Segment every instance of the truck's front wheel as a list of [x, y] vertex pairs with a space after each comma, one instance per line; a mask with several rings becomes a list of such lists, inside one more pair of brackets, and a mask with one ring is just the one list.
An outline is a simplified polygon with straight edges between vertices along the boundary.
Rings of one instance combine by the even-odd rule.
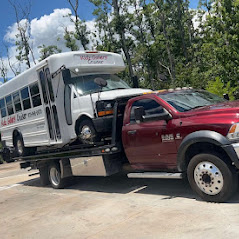
[[233, 194], [236, 190], [238, 185], [238, 177], [233, 167], [225, 162], [218, 156], [211, 154], [199, 154], [194, 156], [189, 163], [187, 171], [188, 179], [191, 186], [194, 191], [204, 200], [214, 202], [223, 202], [229, 199]]

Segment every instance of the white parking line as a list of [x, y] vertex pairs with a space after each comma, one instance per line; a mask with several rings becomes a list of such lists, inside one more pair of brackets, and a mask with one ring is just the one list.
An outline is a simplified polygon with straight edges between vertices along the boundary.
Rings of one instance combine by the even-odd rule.
[[0, 181], [1, 180], [9, 178], [17, 177], [28, 176], [28, 175], [26, 172], [25, 174], [13, 175], [12, 176], [0, 177]]
[[11, 184], [13, 185], [4, 186], [0, 187], [0, 191], [2, 191], [15, 187], [21, 185], [19, 184]]

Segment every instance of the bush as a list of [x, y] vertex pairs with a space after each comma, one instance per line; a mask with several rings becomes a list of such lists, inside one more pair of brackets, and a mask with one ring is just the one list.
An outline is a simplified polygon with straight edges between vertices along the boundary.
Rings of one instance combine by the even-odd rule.
[[227, 84], [224, 84], [222, 80], [218, 77], [216, 77], [215, 81], [209, 81], [206, 90], [217, 95], [222, 97], [224, 93], [225, 94], [228, 94], [230, 99], [231, 100], [235, 100], [235, 96], [234, 95], [237, 91], [238, 90], [237, 87], [231, 87], [231, 85], [229, 81]]

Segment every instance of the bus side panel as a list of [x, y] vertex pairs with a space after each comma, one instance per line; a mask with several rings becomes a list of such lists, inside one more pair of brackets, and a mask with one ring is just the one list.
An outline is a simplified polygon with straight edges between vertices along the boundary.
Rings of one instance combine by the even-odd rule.
[[[32, 70], [19, 76], [15, 81], [16, 81], [15, 87], [11, 86], [6, 88], [5, 92], [5, 96], [12, 95], [13, 100], [13, 93], [19, 92], [22, 110], [16, 113], [15, 105], [14, 107], [14, 114], [5, 117], [1, 119], [1, 124], [0, 131], [2, 135], [2, 140], [6, 140], [6, 146], [13, 147], [13, 133], [15, 129], [22, 135], [25, 147], [28, 147], [44, 145], [48, 145], [49, 141], [46, 118], [43, 106], [43, 101], [40, 84], [37, 80], [38, 76], [36, 70], [32, 68]], [[30, 86], [38, 82], [39, 92], [40, 90], [41, 102], [42, 104], [39, 106], [33, 107], [33, 98], [31, 94]], [[28, 93], [31, 104], [31, 108], [24, 110], [23, 107], [23, 101], [21, 93], [21, 90], [26, 89], [24, 88], [28, 87]], [[13, 103], [14, 106], [14, 100]]]
[[[13, 134], [14, 130], [17, 130], [22, 135], [24, 142], [25, 146], [28, 147], [48, 144], [49, 140], [48, 139], [47, 128], [45, 122], [44, 112], [42, 106], [37, 106], [39, 107], [32, 108], [19, 113], [17, 113], [13, 116], [10, 116], [15, 118], [15, 123], [13, 123], [1, 128], [2, 136], [2, 140], [6, 140], [6, 145], [12, 147], [13, 145]], [[8, 116], [8, 118], [6, 120], [10, 118]]]

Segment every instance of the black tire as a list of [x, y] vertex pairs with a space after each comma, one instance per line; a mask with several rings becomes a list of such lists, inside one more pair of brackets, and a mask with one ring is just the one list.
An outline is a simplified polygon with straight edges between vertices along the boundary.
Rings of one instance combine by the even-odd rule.
[[16, 135], [15, 142], [14, 147], [15, 145], [15, 150], [16, 156], [21, 157], [26, 155], [26, 148], [25, 148], [23, 140], [21, 136], [19, 134], [17, 137]]
[[61, 173], [60, 166], [58, 163], [54, 163], [50, 165], [48, 171], [49, 181], [52, 187], [56, 189], [61, 189], [65, 187], [66, 183], [66, 179], [61, 177]]
[[22, 137], [19, 135], [17, 136], [16, 136], [14, 145], [15, 149], [15, 153], [17, 157], [21, 157], [25, 156], [34, 155], [36, 151], [37, 148], [35, 147], [27, 147], [27, 149], [24, 145], [24, 142]]
[[41, 186], [45, 186], [50, 184], [48, 172], [48, 167], [41, 167], [40, 169], [39, 167], [40, 179]]
[[91, 120], [85, 119], [87, 120], [83, 120], [79, 123], [78, 132], [78, 137], [81, 142], [81, 143], [86, 144], [93, 144], [99, 141], [99, 137], [97, 133]]
[[237, 189], [238, 185], [238, 176], [234, 168], [230, 165], [223, 161], [219, 156], [211, 154], [199, 154], [194, 156], [189, 163], [187, 170], [188, 181], [189, 181], [191, 187], [203, 200], [211, 202], [224, 202], [228, 200], [234, 194]]

